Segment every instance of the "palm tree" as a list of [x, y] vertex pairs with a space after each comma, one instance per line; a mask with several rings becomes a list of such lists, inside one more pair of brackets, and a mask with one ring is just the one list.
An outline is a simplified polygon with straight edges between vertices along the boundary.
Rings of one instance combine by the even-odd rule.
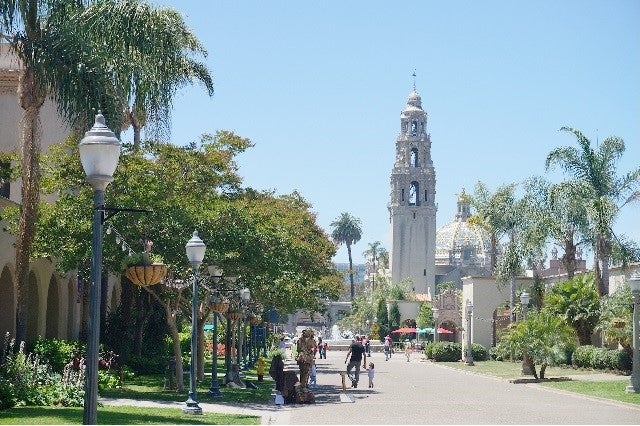
[[333, 229], [331, 236], [334, 242], [339, 245], [341, 244], [345, 244], [348, 252], [350, 284], [350, 296], [352, 303], [355, 295], [354, 276], [351, 246], [359, 241], [361, 238], [362, 231], [361, 226], [361, 220], [350, 215], [349, 213], [343, 212], [340, 217], [331, 223], [330, 225]]
[[211, 93], [211, 79], [205, 66], [190, 57], [191, 53], [205, 53], [178, 13], [166, 8], [152, 8], [144, 2], [133, 0], [0, 0], [0, 36], [22, 62], [18, 83], [18, 99], [23, 110], [21, 140], [22, 202], [16, 241], [16, 272], [14, 276], [14, 286], [17, 296], [17, 339], [24, 340], [26, 329], [26, 304], [24, 287], [28, 281], [29, 263], [34, 236], [40, 191], [39, 181], [40, 133], [40, 109], [47, 98], [52, 99], [60, 114], [76, 132], [90, 127], [97, 108], [101, 108], [111, 128], [118, 130], [123, 122], [123, 109], [143, 110], [152, 116], [165, 117], [170, 107], [170, 100], [176, 89], [193, 78], [203, 81]]
[[552, 150], [548, 155], [546, 161], [546, 169], [556, 164], [571, 175], [573, 186], [584, 201], [594, 248], [594, 270], [598, 293], [600, 296], [609, 294], [609, 266], [613, 244], [619, 239], [612, 230], [612, 226], [618, 213], [623, 206], [640, 198], [638, 187], [640, 183], [640, 167], [622, 176], [617, 176], [617, 162], [625, 151], [624, 141], [620, 138], [612, 136], [607, 138], [595, 149], [591, 147], [591, 142], [577, 129], [563, 127], [559, 130], [573, 134], [578, 141], [579, 149], [574, 147], [562, 147]]
[[363, 255], [366, 259], [371, 261], [371, 270], [372, 284], [371, 289], [372, 295], [375, 288], [375, 277], [378, 269], [382, 264], [383, 259], [382, 259], [387, 252], [385, 248], [381, 246], [381, 241], [376, 241], [373, 243], [369, 243], [369, 248], [363, 252]]

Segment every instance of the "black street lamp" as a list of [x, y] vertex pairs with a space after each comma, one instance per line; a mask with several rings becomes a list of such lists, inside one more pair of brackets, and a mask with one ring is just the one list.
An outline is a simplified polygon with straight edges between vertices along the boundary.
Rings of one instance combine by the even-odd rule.
[[[522, 308], [522, 320], [526, 322], [528, 306], [530, 301], [530, 295], [525, 289], [520, 295], [520, 300]], [[523, 359], [521, 371], [521, 374], [526, 375], [533, 375], [530, 366], [527, 362], [528, 356], [526, 350], [525, 350], [523, 355]]]
[[466, 308], [466, 327], [465, 332], [466, 336], [465, 361], [465, 365], [472, 366], [474, 365], [471, 334], [472, 319], [473, 305], [471, 301], [467, 299]]
[[192, 302], [191, 346], [190, 373], [190, 385], [188, 397], [185, 408], [183, 406], [183, 412], [187, 414], [202, 415], [202, 409], [198, 404], [197, 398], [196, 383], [197, 344], [197, 314], [199, 267], [205, 255], [206, 247], [204, 243], [198, 236], [198, 232], [194, 230], [192, 238], [187, 243], [185, 247], [187, 257], [192, 267], [193, 273]]
[[439, 323], [438, 325], [439, 310], [437, 307], [433, 307], [432, 309], [434, 321], [434, 343], [439, 341], [438, 340], [438, 329]]
[[239, 320], [239, 326], [237, 360], [238, 367], [242, 369], [244, 368], [243, 361], [243, 349], [245, 329], [245, 321], [244, 323], [246, 307], [250, 300], [250, 291], [248, 288], [244, 288], [238, 291], [240, 298], [240, 307], [242, 312], [242, 316]]
[[[223, 397], [223, 395], [220, 391], [217, 373], [218, 363], [217, 345], [218, 331], [218, 313], [213, 311], [213, 351], [212, 374], [211, 385], [209, 391], [209, 395], [213, 397]], [[214, 266], [209, 268], [210, 274], [215, 285], [217, 285], [222, 277], [223, 271]]]
[[103, 242], [104, 202], [106, 188], [113, 179], [113, 175], [118, 164], [120, 152], [120, 143], [113, 132], [106, 126], [104, 116], [99, 112], [95, 118], [95, 123], [78, 145], [80, 158], [87, 180], [94, 190], [93, 197], [94, 201], [92, 235], [92, 262], [91, 267], [92, 279], [90, 288], [86, 375], [83, 415], [83, 424], [97, 424], [98, 367], [102, 270], [102, 246]]
[[632, 346], [633, 350], [632, 363], [632, 373], [630, 377], [630, 383], [626, 388], [626, 392], [631, 393], [640, 393], [640, 275], [635, 273], [630, 277], [629, 282], [633, 299], [633, 325]]

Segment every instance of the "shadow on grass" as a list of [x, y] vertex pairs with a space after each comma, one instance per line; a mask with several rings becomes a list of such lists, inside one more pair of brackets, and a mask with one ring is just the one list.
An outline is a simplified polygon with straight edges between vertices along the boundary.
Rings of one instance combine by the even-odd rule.
[[[207, 413], [200, 415], [191, 415], [182, 413], [181, 409], [163, 408], [156, 408], [152, 410], [142, 407], [99, 407], [97, 415], [98, 424], [226, 424], [260, 424], [260, 419], [254, 416]], [[79, 407], [16, 407], [2, 412], [0, 419], [0, 424], [81, 424], [83, 419], [83, 409]]]

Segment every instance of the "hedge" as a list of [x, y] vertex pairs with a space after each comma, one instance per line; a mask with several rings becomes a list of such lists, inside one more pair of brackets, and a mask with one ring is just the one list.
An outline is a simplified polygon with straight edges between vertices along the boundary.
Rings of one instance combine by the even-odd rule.
[[615, 349], [611, 350], [606, 348], [601, 348], [590, 345], [585, 345], [577, 348], [574, 352], [572, 358], [572, 364], [577, 367], [585, 368], [617, 370], [624, 371], [628, 371], [632, 369], [632, 362], [631, 358], [626, 351], [619, 349]]

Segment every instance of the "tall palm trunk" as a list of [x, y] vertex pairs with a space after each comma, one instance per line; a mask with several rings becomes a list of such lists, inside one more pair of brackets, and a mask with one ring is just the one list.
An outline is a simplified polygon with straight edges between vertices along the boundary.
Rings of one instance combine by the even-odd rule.
[[355, 295], [354, 277], [352, 255], [351, 246], [348, 242], [346, 245], [347, 247], [349, 263], [350, 288], [350, 294], [351, 302], [353, 302]]
[[27, 298], [31, 247], [35, 238], [36, 222], [38, 211], [40, 169], [39, 164], [41, 131], [39, 115], [40, 109], [45, 99], [38, 87], [33, 72], [27, 69], [20, 73], [18, 85], [18, 98], [23, 109], [21, 143], [22, 163], [22, 171], [21, 208], [16, 244], [16, 272], [13, 285], [17, 296], [16, 319], [16, 337], [19, 342], [26, 339]]
[[577, 269], [575, 256], [576, 252], [576, 246], [573, 242], [573, 234], [571, 231], [565, 240], [564, 249], [564, 253], [561, 259], [561, 261], [567, 273], [567, 279], [573, 279], [576, 269]]
[[609, 265], [611, 245], [603, 235], [599, 234], [596, 237], [595, 246], [594, 267], [596, 286], [599, 296], [604, 296], [609, 294]]

